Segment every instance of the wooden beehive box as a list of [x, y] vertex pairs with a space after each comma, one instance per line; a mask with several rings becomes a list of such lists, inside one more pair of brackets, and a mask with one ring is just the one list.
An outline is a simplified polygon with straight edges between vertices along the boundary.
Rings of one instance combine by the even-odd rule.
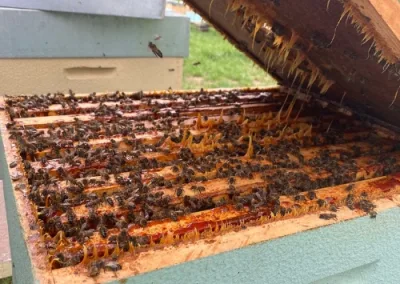
[[[398, 40], [395, 27], [378, 10], [391, 2], [393, 11], [400, 9], [396, 1], [352, 1], [339, 2], [289, 1], [187, 1], [189, 5], [213, 24], [252, 59], [276, 77], [282, 86], [263, 89], [94, 93], [90, 94], [58, 93], [44, 95], [3, 97], [0, 111], [2, 146], [2, 160], [15, 280], [19, 283], [92, 283], [117, 281], [135, 283], [241, 283], [251, 281], [257, 283], [347, 283], [356, 274], [373, 283], [378, 278], [391, 282], [398, 277], [397, 273], [386, 273], [389, 266], [396, 267], [399, 233], [395, 223], [399, 215], [400, 163], [397, 99]], [[361, 44], [363, 36], [357, 31], [366, 33], [366, 40], [375, 40], [371, 48]]]

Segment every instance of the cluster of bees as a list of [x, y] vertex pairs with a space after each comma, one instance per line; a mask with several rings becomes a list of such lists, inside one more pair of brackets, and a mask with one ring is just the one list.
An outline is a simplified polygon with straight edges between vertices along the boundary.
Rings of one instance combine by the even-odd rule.
[[[129, 95], [118, 92], [108, 95], [77, 96], [71, 91], [68, 96], [60, 93], [7, 100], [7, 109], [11, 119], [7, 126], [11, 137], [18, 146], [28, 187], [20, 186], [36, 210], [37, 222], [31, 226], [39, 230], [45, 242], [52, 268], [67, 267], [88, 261], [89, 254], [103, 257], [87, 263], [89, 276], [97, 276], [102, 269], [116, 271], [122, 268], [118, 261], [119, 252], [147, 246], [160, 240], [149, 234], [143, 233], [145, 228], [159, 221], [177, 222], [193, 213], [223, 207], [252, 214], [267, 209], [273, 216], [290, 214], [305, 201], [315, 201], [319, 208], [328, 208], [333, 212], [319, 215], [324, 219], [334, 218], [337, 207], [325, 199], [320, 199], [316, 189], [355, 182], [360, 167], [355, 159], [367, 154], [376, 155], [376, 159], [369, 161], [371, 165], [386, 165], [376, 170], [376, 176], [398, 171], [397, 160], [381, 152], [380, 141], [369, 132], [348, 138], [345, 133], [355, 127], [351, 122], [324, 120], [328, 113], [304, 123], [306, 116], [291, 110], [296, 102], [286, 105], [285, 94], [275, 99], [264, 94], [248, 94], [237, 91], [178, 95], [171, 94], [145, 96], [141, 93]], [[56, 115], [74, 115], [74, 120], [67, 123], [52, 122], [42, 126], [25, 126], [19, 122], [19, 118], [48, 116], [52, 105], [61, 105]], [[355, 145], [344, 150], [331, 151], [325, 146], [311, 156], [304, 155], [304, 149], [328, 145], [361, 141], [369, 141], [371, 147], [363, 151]], [[351, 209], [360, 208], [375, 217], [374, 206], [365, 195], [355, 198], [350, 187], [345, 203]], [[282, 206], [280, 196], [290, 196], [295, 207]], [[88, 247], [95, 242], [106, 245], [101, 253], [96, 251], [96, 246]], [[221, 190], [215, 194], [214, 186], [217, 182]], [[13, 162], [9, 167], [17, 167], [19, 163]], [[267, 112], [266, 108], [273, 108], [274, 112]]]

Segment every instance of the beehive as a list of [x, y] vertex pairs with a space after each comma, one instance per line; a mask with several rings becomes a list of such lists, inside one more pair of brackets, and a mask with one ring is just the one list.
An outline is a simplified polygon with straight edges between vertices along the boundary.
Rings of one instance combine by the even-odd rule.
[[[362, 24], [357, 1], [350, 2], [298, 3], [289, 9], [288, 1], [187, 1], [257, 63], [273, 74], [282, 86], [263, 89], [95, 93], [90, 94], [54, 93], [45, 95], [4, 97], [0, 114], [5, 163], [8, 210], [17, 214], [9, 216], [11, 231], [15, 233], [14, 247], [22, 246], [12, 259], [24, 282], [87, 283], [114, 281], [179, 283], [213, 281], [222, 283], [226, 281], [209, 277], [226, 276], [234, 283], [251, 280], [258, 283], [287, 282], [309, 283], [345, 270], [350, 258], [350, 268], [373, 265], [383, 258], [375, 253], [379, 248], [368, 250], [359, 243], [370, 236], [376, 244], [391, 246], [389, 250], [396, 251], [396, 241], [381, 241], [378, 236], [390, 234], [397, 241], [398, 233], [388, 212], [398, 213], [399, 175], [399, 139], [396, 121], [396, 97], [395, 76], [383, 82], [382, 72], [396, 72], [396, 48], [376, 38], [382, 33]], [[373, 39], [382, 59], [373, 56], [365, 62], [357, 62], [364, 48], [355, 40], [357, 31], [350, 24], [344, 28], [355, 35], [349, 39], [337, 27], [334, 40], [324, 40], [323, 33], [308, 29], [306, 18], [316, 17], [326, 12], [326, 20], [321, 22], [321, 31], [333, 26], [345, 15], [353, 18], [362, 31], [368, 27], [366, 40]], [[346, 251], [329, 268], [304, 266], [310, 258], [317, 260], [330, 258], [323, 253], [326, 246], [336, 246]], [[372, 110], [357, 103], [364, 94], [356, 92], [360, 88], [371, 94], [370, 98], [378, 106]], [[338, 64], [343, 68], [356, 67], [355, 81], [342, 78], [336, 69]], [[291, 236], [296, 233], [356, 218], [366, 216], [339, 226]], [[335, 46], [336, 41], [346, 46], [343, 59]], [[382, 80], [377, 81], [359, 80], [367, 73]], [[186, 264], [138, 276], [136, 275], [181, 263]], [[320, 242], [314, 238], [319, 234], [335, 236]], [[376, 93], [384, 85], [387, 95], [377, 99]], [[222, 265], [224, 261], [233, 263], [231, 271]], [[282, 268], [275, 263], [283, 260], [288, 268]], [[389, 112], [380, 112], [387, 100]], [[23, 269], [32, 265], [32, 271], [22, 273]], [[187, 261], [217, 255], [197, 262]], [[350, 235], [351, 227], [359, 236]], [[306, 236], [314, 236], [313, 243]], [[239, 248], [245, 249], [221, 254]], [[270, 240], [286, 236], [274, 242]]]

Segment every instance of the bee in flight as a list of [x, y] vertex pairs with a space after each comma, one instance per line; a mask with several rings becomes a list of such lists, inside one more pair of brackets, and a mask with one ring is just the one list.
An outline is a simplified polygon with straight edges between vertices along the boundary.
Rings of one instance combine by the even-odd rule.
[[148, 46], [156, 56], [157, 57], [162, 58], [163, 56], [162, 52], [158, 49], [156, 45], [151, 42], [149, 42]]

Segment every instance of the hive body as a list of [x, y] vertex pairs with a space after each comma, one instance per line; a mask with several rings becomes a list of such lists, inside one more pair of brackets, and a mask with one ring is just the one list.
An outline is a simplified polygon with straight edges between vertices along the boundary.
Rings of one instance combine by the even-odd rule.
[[[189, 92], [122, 93], [98, 94], [54, 94], [25, 97], [4, 97], [2, 134], [9, 171], [5, 182], [8, 202], [18, 206], [9, 210], [19, 212], [23, 230], [12, 227], [26, 242], [28, 257], [23, 258], [19, 265], [29, 265], [23, 261], [30, 261], [34, 269], [30, 277], [43, 280], [54, 277], [57, 282], [105, 281], [124, 278], [265, 241], [365, 215], [372, 215], [396, 206], [399, 187], [398, 137], [395, 132], [361, 120], [349, 110], [337, 109], [336, 105], [316, 100], [305, 94], [293, 98], [287, 88], [275, 87], [261, 90], [253, 89]], [[240, 255], [240, 262], [246, 260], [246, 252], [229, 252]], [[259, 249], [264, 254], [263, 244], [250, 249]], [[16, 214], [9, 214], [11, 223], [15, 221]], [[215, 261], [221, 261], [225, 256], [215, 256]], [[15, 260], [21, 250], [15, 249]], [[366, 218], [370, 223], [377, 220]]]

